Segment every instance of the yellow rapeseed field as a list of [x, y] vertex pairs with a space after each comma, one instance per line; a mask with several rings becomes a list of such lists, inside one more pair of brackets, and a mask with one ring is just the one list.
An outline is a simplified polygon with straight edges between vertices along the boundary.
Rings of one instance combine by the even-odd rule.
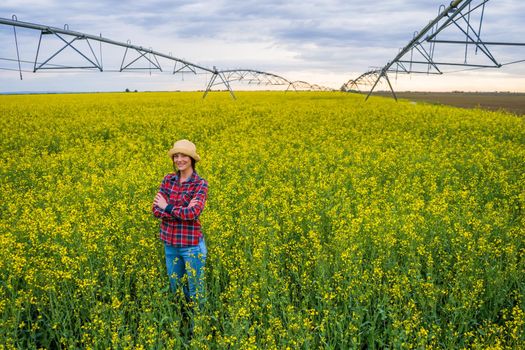
[[[332, 92], [239, 92], [237, 101], [218, 91], [203, 100], [200, 93], [137, 93], [0, 96], [1, 193], [0, 214], [0, 349], [24, 348], [151, 349], [188, 347], [202, 349], [380, 349], [525, 348], [525, 119], [510, 114], [419, 104], [374, 98], [365, 103], [362, 96]], [[202, 158], [195, 170], [209, 182], [209, 199], [201, 218], [209, 249], [206, 271], [208, 298], [205, 308], [195, 316], [195, 331], [192, 340], [185, 336], [179, 296], [170, 293], [157, 221], [151, 214], [151, 202], [164, 175], [173, 169], [166, 152], [175, 140], [184, 138], [194, 141]]]

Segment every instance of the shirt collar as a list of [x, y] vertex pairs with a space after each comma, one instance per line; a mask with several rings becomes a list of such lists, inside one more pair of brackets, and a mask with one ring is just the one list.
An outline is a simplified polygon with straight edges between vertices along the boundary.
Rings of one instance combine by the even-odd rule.
[[[198, 176], [196, 172], [194, 171], [193, 171], [189, 178], [188, 177], [187, 181], [183, 182], [184, 183], [182, 184], [191, 183], [195, 181], [197, 176]], [[180, 183], [180, 177], [179, 172], [176, 172], [174, 178], [172, 179], [178, 183]]]

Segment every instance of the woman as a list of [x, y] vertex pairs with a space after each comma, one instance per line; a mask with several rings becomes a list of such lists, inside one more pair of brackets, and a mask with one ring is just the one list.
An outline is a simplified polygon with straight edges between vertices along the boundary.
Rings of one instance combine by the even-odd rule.
[[204, 277], [203, 272], [206, 256], [206, 248], [199, 218], [204, 207], [207, 196], [208, 183], [195, 172], [195, 163], [201, 160], [196, 151], [196, 146], [188, 140], [178, 140], [168, 153], [173, 162], [175, 172], [165, 176], [153, 203], [153, 212], [154, 216], [161, 219], [160, 228], [160, 239], [164, 242], [166, 263], [171, 289], [175, 292], [179, 281], [186, 275], [187, 283], [183, 289], [187, 300], [195, 302], [200, 306], [204, 301]]

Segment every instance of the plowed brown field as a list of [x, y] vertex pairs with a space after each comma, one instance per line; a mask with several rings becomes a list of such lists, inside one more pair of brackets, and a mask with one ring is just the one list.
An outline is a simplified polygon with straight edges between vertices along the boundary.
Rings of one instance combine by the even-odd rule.
[[[449, 105], [466, 108], [479, 108], [493, 110], [504, 110], [519, 115], [525, 115], [525, 93], [503, 93], [491, 92], [481, 93], [459, 92], [396, 92], [398, 99], [406, 99], [417, 102], [423, 102]], [[391, 92], [379, 92], [373, 95], [392, 96]]]

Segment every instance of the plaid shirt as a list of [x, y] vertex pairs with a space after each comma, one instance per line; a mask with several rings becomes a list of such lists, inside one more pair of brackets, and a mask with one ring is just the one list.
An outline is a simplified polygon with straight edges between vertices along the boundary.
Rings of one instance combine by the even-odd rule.
[[[194, 171], [191, 176], [184, 183], [179, 183], [179, 175], [176, 173], [171, 173], [165, 176], [160, 186], [159, 192], [163, 194], [169, 205], [163, 210], [154, 204], [152, 210], [155, 217], [162, 219], [160, 226], [160, 239], [170, 245], [177, 247], [197, 246], [202, 235], [201, 225], [198, 219], [204, 207], [207, 196], [208, 186], [207, 182]], [[197, 199], [198, 203], [194, 206], [190, 208], [187, 207], [192, 199]]]

